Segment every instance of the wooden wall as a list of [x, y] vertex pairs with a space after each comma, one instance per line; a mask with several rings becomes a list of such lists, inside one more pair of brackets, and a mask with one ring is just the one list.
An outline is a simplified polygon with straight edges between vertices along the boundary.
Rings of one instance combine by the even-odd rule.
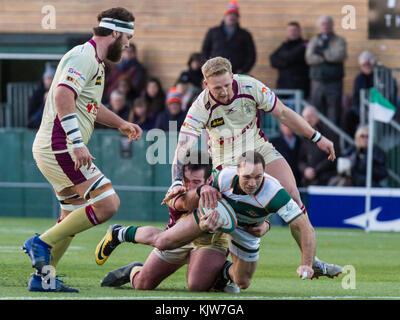
[[[140, 60], [146, 65], [150, 74], [161, 78], [165, 89], [172, 85], [181, 70], [185, 69], [188, 57], [192, 52], [199, 51], [206, 32], [209, 28], [220, 23], [229, 0], [117, 0], [84, 0], [54, 0], [50, 1], [26, 0], [2, 0], [0, 4], [0, 32], [50, 32], [54, 33], [73, 32], [89, 32], [97, 23], [96, 16], [99, 11], [115, 6], [122, 6], [132, 11], [136, 19], [136, 28], [134, 41], [138, 48]], [[400, 41], [392, 40], [368, 40], [368, 0], [238, 0], [241, 16], [240, 20], [241, 26], [249, 30], [254, 38], [257, 50], [257, 62], [251, 73], [269, 86], [274, 87], [277, 73], [269, 64], [269, 54], [285, 39], [285, 26], [289, 21], [296, 20], [303, 26], [303, 36], [308, 39], [316, 33], [316, 20], [321, 15], [328, 14], [334, 18], [336, 32], [347, 39], [348, 47], [348, 58], [346, 62], [345, 93], [351, 94], [354, 76], [358, 73], [357, 57], [363, 50], [367, 49], [374, 53], [387, 67], [400, 67]], [[353, 5], [356, 10], [356, 30], [345, 30], [341, 27], [342, 9], [344, 5]], [[56, 30], [45, 30], [40, 26], [43, 18], [42, 7], [50, 4], [56, 8]]]

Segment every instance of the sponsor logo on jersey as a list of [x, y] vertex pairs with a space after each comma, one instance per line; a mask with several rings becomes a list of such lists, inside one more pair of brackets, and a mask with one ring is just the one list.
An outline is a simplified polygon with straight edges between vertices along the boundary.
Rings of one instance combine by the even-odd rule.
[[254, 125], [254, 121], [252, 120], [251, 122], [236, 135], [231, 137], [223, 138], [225, 137], [219, 137], [219, 142], [218, 140], [219, 145], [223, 145], [225, 142], [229, 144], [233, 143], [236, 139], [240, 138], [244, 133]]
[[81, 73], [77, 71], [73, 68], [69, 68], [68, 71], [68, 73], [70, 73], [74, 74], [78, 76], [84, 81], [86, 81], [86, 80], [85, 76]]
[[220, 126], [225, 124], [223, 117], [219, 117], [221, 118], [217, 118], [213, 120], [212, 121], [210, 125], [213, 128]]
[[241, 88], [246, 89], [251, 89], [254, 88], [250, 85], [242, 85]]
[[102, 77], [100, 76], [99, 75], [96, 79], [95, 85], [101, 85], [101, 83]]
[[268, 94], [272, 91], [268, 88], [264, 87], [262, 89], [262, 93], [264, 93]]
[[209, 110], [211, 106], [210, 102], [208, 101], [205, 105], [206, 110]]
[[94, 113], [92, 114], [97, 115], [99, 109], [96, 102], [94, 101], [92, 101], [88, 103], [86, 107], [89, 114], [90, 113]]

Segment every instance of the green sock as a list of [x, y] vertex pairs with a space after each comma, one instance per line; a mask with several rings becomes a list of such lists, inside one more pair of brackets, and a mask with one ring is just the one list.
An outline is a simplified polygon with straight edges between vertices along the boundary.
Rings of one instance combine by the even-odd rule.
[[129, 242], [136, 243], [135, 239], [135, 235], [138, 228], [138, 226], [129, 226], [125, 232], [124, 237], [126, 242]]

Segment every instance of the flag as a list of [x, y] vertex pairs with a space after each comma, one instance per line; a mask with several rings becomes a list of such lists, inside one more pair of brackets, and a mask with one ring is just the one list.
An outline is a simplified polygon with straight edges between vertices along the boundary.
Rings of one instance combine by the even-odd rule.
[[371, 109], [374, 120], [387, 123], [392, 119], [396, 111], [396, 107], [391, 104], [388, 100], [383, 97], [379, 91], [374, 88], [370, 88], [370, 99], [369, 106]]

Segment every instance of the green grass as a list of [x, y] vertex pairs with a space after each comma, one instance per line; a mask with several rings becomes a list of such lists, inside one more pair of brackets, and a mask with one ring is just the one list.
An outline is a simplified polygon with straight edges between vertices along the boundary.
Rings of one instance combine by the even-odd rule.
[[[341, 284], [349, 274], [343, 274], [336, 279], [321, 278], [317, 280], [301, 280], [297, 277], [296, 270], [301, 261], [299, 249], [292, 238], [287, 227], [274, 227], [262, 240], [259, 263], [250, 287], [236, 296], [220, 293], [192, 293], [186, 288], [186, 267], [182, 268], [163, 282], [155, 291], [135, 291], [128, 285], [119, 288], [101, 288], [100, 282], [104, 275], [111, 270], [134, 261], [144, 261], [152, 249], [144, 245], [122, 244], [103, 266], [98, 266], [94, 259], [94, 249], [111, 222], [96, 227], [77, 235], [57, 268], [57, 274], [66, 274], [65, 283], [80, 290], [79, 294], [51, 293], [32, 293], [27, 290], [27, 284], [33, 271], [30, 260], [26, 254], [20, 249], [24, 241], [37, 232], [41, 233], [50, 227], [55, 221], [47, 219], [0, 218], [0, 299], [47, 298], [94, 299], [98, 298], [113, 299], [229, 299], [375, 299], [400, 299], [400, 253], [400, 238], [398, 233], [382, 233], [374, 232], [366, 233], [362, 230], [340, 229], [316, 229], [317, 239], [317, 254], [320, 259], [345, 266], [352, 265], [356, 272], [356, 289], [344, 289]], [[134, 224], [121, 221], [114, 221], [111, 223]]]

